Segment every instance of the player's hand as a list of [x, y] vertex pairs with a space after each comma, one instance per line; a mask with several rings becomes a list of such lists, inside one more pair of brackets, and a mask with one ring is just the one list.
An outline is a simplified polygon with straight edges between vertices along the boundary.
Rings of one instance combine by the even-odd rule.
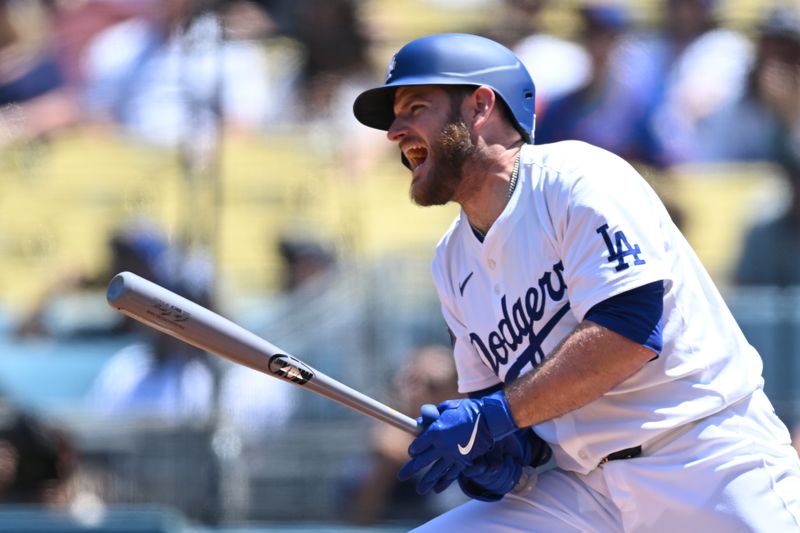
[[[484, 501], [497, 501], [517, 486], [527, 466], [538, 466], [548, 461], [551, 455], [550, 447], [531, 430], [526, 428], [507, 436], [495, 444], [494, 448], [475, 461], [473, 465], [463, 470], [457, 479], [462, 492], [473, 499]], [[528, 487], [532, 486], [536, 479], [528, 479]], [[528, 475], [536, 475], [535, 470], [529, 469]]]
[[477, 459], [473, 465], [465, 469], [458, 475], [458, 484], [464, 494], [473, 499], [484, 501], [497, 501], [514, 488], [521, 477], [523, 467], [513, 455], [506, 452], [498, 446], [491, 450], [485, 455]]
[[435, 488], [439, 493], [450, 485], [466, 467], [472, 465], [473, 461], [491, 449], [495, 442], [517, 430], [502, 390], [480, 399], [449, 400], [438, 406], [439, 418], [434, 422], [413, 441], [408, 450], [411, 458], [399, 471], [398, 478], [406, 481], [430, 465], [430, 469], [426, 472], [417, 484], [417, 493], [424, 494]]

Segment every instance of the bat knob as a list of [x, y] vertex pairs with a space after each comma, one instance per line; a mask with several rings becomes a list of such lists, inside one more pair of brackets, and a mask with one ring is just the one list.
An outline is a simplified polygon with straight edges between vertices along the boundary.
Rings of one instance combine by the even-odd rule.
[[420, 426], [421, 430], [425, 430], [434, 422], [438, 419], [440, 414], [437, 407], [432, 404], [424, 404], [421, 408], [421, 419]]
[[117, 274], [113, 277], [108, 286], [106, 296], [108, 301], [112, 303], [119, 299], [126, 291], [126, 272]]

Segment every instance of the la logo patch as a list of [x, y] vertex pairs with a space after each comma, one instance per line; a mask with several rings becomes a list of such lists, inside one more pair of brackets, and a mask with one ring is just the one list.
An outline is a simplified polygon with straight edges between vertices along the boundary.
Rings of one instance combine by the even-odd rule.
[[623, 231], [617, 231], [613, 233], [614, 242], [609, 231], [609, 225], [605, 224], [595, 230], [602, 236], [609, 253], [608, 262], [612, 262], [617, 261], [615, 271], [621, 271], [627, 269], [630, 265], [625, 258], [629, 256], [634, 257], [633, 265], [641, 265], [647, 262], [639, 256], [643, 254], [638, 243], [632, 246]]

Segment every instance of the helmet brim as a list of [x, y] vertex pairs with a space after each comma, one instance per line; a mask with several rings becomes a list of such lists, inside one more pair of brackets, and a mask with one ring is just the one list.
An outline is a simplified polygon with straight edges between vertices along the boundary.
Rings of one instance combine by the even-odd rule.
[[354, 100], [353, 109], [355, 117], [364, 125], [381, 130], [388, 131], [395, 117], [393, 108], [395, 91], [400, 87], [431, 85], [461, 85], [476, 86], [480, 84], [469, 81], [454, 80], [450, 77], [425, 75], [420, 77], [406, 76], [396, 82], [364, 91]]
[[397, 88], [396, 86], [383, 86], [367, 90], [360, 94], [355, 100], [353, 106], [353, 111], [357, 120], [366, 126], [380, 130], [386, 131], [390, 128], [394, 118], [393, 103], [394, 105], [394, 94]]
[[[367, 90], [356, 97], [353, 106], [353, 114], [359, 122], [366, 126], [388, 132], [395, 118], [393, 107], [395, 92], [400, 87], [432, 84], [427, 80], [417, 83], [406, 83], [382, 86]], [[514, 122], [514, 126], [522, 135], [526, 142], [532, 143], [532, 134], [521, 127], [518, 123]], [[443, 85], [455, 85], [450, 82]]]

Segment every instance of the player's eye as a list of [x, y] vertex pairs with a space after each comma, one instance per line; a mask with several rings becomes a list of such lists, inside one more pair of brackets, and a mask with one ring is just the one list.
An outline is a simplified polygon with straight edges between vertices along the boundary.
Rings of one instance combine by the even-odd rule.
[[409, 109], [412, 115], [418, 114], [418, 112], [424, 109], [424, 106], [421, 104], [412, 104]]

